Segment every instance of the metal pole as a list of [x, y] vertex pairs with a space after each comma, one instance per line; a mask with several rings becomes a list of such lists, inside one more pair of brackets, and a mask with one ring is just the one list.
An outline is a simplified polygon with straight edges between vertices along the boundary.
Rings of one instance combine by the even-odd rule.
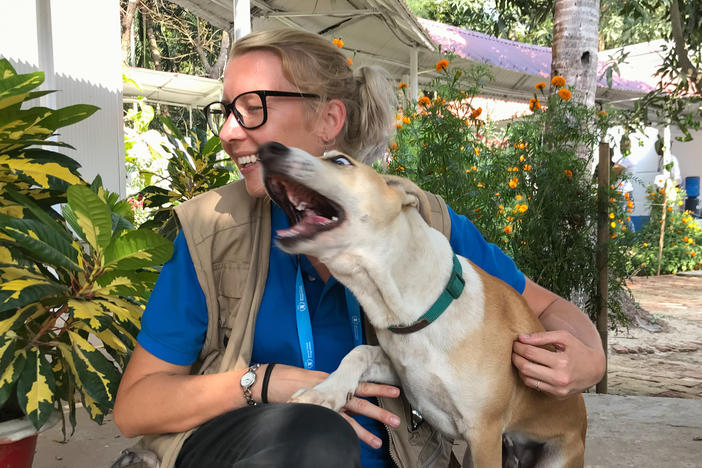
[[413, 47], [410, 51], [410, 60], [409, 81], [409, 96], [411, 100], [418, 100], [418, 51], [417, 47]]
[[234, 27], [235, 33], [233, 37], [233, 42], [234, 42], [251, 33], [252, 30], [250, 8], [250, 0], [232, 0], [234, 9]]
[[[608, 258], [609, 226], [608, 210], [609, 198], [608, 194], [610, 173], [610, 153], [609, 144], [600, 142], [599, 149], [597, 219], [596, 267], [598, 272], [598, 281], [597, 296], [598, 300], [597, 327], [601, 339], [607, 363], [608, 347]], [[607, 393], [607, 370], [603, 377], [596, 387], [596, 393]]]

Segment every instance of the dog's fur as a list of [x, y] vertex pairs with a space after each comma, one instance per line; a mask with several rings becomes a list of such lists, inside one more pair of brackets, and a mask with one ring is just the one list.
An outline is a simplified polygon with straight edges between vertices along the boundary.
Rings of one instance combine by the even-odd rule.
[[338, 220], [315, 231], [283, 236], [277, 242], [285, 251], [317, 257], [358, 299], [379, 340], [380, 347], [359, 346], [350, 352], [332, 375], [313, 389], [302, 389], [293, 396], [293, 401], [321, 404], [338, 411], [361, 380], [400, 385], [409, 401], [431, 425], [448, 436], [466, 440], [471, 448], [463, 465], [480, 467], [501, 467], [503, 433], [512, 441], [543, 444], [537, 467], [583, 467], [586, 424], [585, 406], [580, 394], [560, 400], [524, 386], [511, 362], [512, 344], [518, 334], [544, 330], [521, 296], [502, 281], [487, 274], [465, 258], [459, 257], [465, 281], [464, 291], [434, 323], [415, 333], [400, 335], [386, 330], [391, 325], [410, 325], [429, 309], [446, 285], [452, 269], [452, 250], [445, 236], [428, 225], [428, 205], [425, 194], [408, 179], [379, 175], [371, 168], [336, 152], [317, 158], [300, 150], [269, 142], [259, 150], [268, 191], [279, 204], [292, 208], [285, 198], [292, 190], [295, 205], [301, 197], [323, 199], [339, 210]]

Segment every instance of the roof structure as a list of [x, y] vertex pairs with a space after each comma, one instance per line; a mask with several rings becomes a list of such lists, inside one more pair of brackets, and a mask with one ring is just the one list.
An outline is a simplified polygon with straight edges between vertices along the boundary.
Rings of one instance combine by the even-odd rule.
[[142, 95], [152, 102], [195, 108], [201, 108], [213, 101], [217, 100], [221, 97], [222, 89], [222, 82], [218, 80], [186, 74], [173, 73], [134, 67], [128, 67], [123, 69], [126, 80], [123, 85], [123, 95], [126, 103]]
[[[485, 87], [485, 94], [504, 99], [522, 101], [531, 98], [537, 82], [547, 80], [551, 72], [551, 48], [522, 43], [494, 37], [473, 31], [424, 19], [419, 19], [420, 24], [424, 27], [435, 42], [441, 45], [443, 50], [451, 50], [467, 64], [471, 62], [485, 63], [489, 66], [495, 78], [494, 82]], [[604, 77], [599, 78], [597, 93], [597, 99], [601, 101], [616, 101], [639, 97], [653, 89], [653, 85], [641, 81], [625, 79], [614, 74], [612, 88], [608, 87]], [[611, 54], [602, 54], [599, 66], [599, 76], [603, 73]], [[635, 72], [628, 76], [638, 76]]]
[[[551, 52], [549, 48], [500, 39], [476, 32], [415, 17], [409, 10], [403, 0], [283, 0], [250, 0], [251, 27], [253, 31], [287, 27], [316, 32], [331, 39], [336, 37], [343, 38], [345, 54], [354, 61], [354, 67], [372, 64], [382, 65], [396, 81], [415, 82], [420, 87], [438, 75], [433, 65], [442, 58], [441, 50], [453, 50], [456, 55], [456, 64], [466, 68], [476, 63], [484, 63], [488, 65], [495, 79], [482, 89], [481, 96], [509, 101], [526, 102], [533, 95], [534, 85], [550, 76]], [[215, 80], [193, 76], [192, 81], [184, 75], [142, 70], [134, 72], [135, 81], [139, 82], [143, 92], [125, 85], [124, 96], [146, 95], [149, 99], [192, 107], [201, 107], [218, 98], [221, 93], [221, 83], [216, 90]], [[173, 0], [218, 27], [232, 31], [234, 26], [234, 0]], [[597, 90], [597, 99], [602, 102], [627, 103], [652, 89], [651, 83], [621, 78], [615, 75], [612, 88], [608, 88], [602, 77]], [[600, 69], [604, 71], [611, 54], [601, 54]], [[640, 76], [635, 71], [631, 76]]]

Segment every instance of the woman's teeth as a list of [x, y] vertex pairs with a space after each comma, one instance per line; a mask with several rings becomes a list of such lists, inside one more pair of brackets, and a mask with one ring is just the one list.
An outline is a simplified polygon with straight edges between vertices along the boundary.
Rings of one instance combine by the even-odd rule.
[[252, 164], [258, 161], [257, 155], [255, 153], [251, 155], [244, 156], [237, 158], [237, 164], [241, 167], [251, 164]]

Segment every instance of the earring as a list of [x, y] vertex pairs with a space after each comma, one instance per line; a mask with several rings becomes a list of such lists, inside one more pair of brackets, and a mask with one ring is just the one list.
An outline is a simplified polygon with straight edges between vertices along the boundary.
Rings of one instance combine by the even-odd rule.
[[327, 155], [330, 150], [331, 142], [332, 144], [331, 140], [322, 139], [323, 151], [323, 156], [327, 156]]

